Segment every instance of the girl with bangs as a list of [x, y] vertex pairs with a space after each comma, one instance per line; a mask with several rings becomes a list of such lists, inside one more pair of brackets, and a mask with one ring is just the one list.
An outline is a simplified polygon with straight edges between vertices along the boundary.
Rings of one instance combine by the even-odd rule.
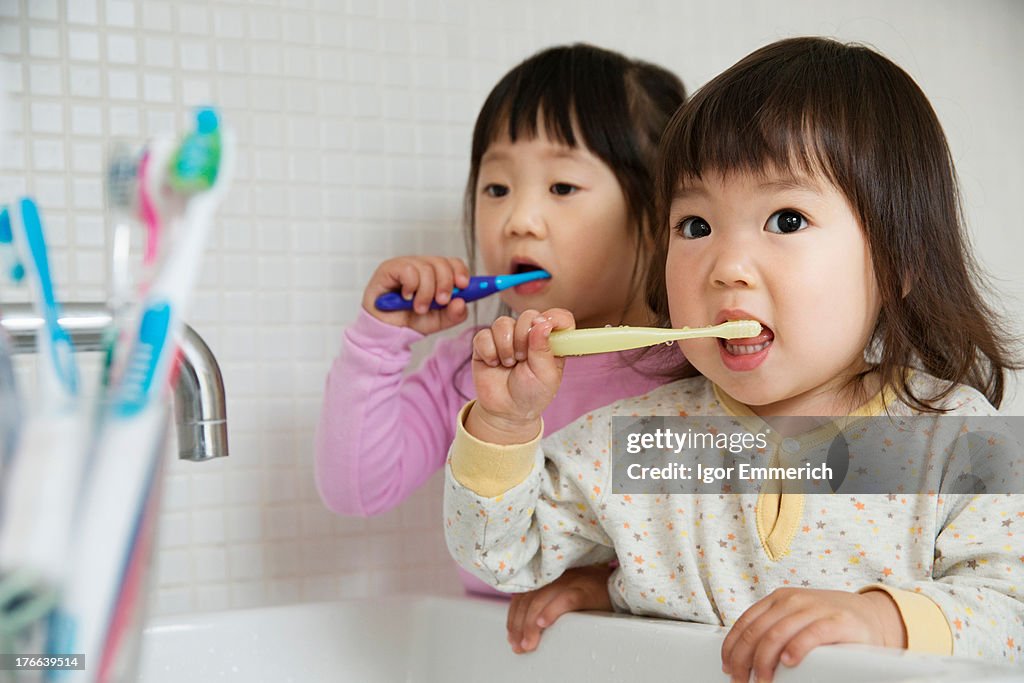
[[[479, 249], [483, 274], [496, 275], [543, 268], [552, 276], [502, 292], [502, 303], [513, 312], [557, 306], [569, 308], [589, 325], [650, 324], [652, 319], [642, 291], [654, 223], [653, 179], [655, 150], [666, 123], [686, 96], [679, 78], [663, 68], [589, 45], [580, 44], [546, 49], [513, 68], [490, 92], [477, 119], [472, 140], [470, 172], [464, 199], [467, 242], [471, 263]], [[469, 367], [473, 329], [440, 343], [418, 371], [408, 374], [413, 342], [466, 321], [467, 303], [451, 296], [453, 287], [466, 287], [471, 267], [458, 257], [410, 256], [387, 260], [379, 266], [366, 287], [358, 318], [344, 333], [341, 350], [330, 371], [316, 438], [316, 483], [323, 502], [337, 514], [371, 516], [394, 509], [444, 464], [460, 406], [475, 394]], [[574, 359], [566, 365], [562, 395], [543, 412], [548, 431], [555, 431], [585, 412], [623, 397], [643, 393], [666, 380], [648, 372], [655, 365], [617, 353], [613, 356]], [[381, 312], [373, 304], [379, 295], [397, 290], [415, 305], [412, 311]], [[530, 322], [503, 317], [496, 330], [501, 336], [523, 338]], [[466, 589], [501, 594], [463, 572]], [[611, 569], [579, 569], [579, 577], [594, 573], [607, 579]], [[432, 300], [447, 307], [431, 310]]]
[[[658, 194], [660, 213], [647, 299], [662, 325], [699, 327], [734, 320], [755, 320], [762, 331], [751, 339], [679, 341], [681, 370], [702, 373], [594, 412], [542, 442], [537, 417], [559, 387], [560, 360], [550, 353], [548, 334], [577, 326], [569, 310], [526, 311], [534, 326], [511, 349], [525, 359], [510, 367], [497, 362], [505, 347], [493, 328], [476, 335], [473, 368], [478, 397], [461, 415], [447, 473], [445, 516], [449, 547], [461, 565], [504, 590], [529, 590], [549, 582], [568, 567], [618, 556], [622, 564], [607, 585], [617, 610], [730, 626], [722, 648], [723, 670], [736, 681], [770, 680], [779, 662], [794, 667], [815, 646], [831, 643], [857, 643], [1018, 662], [1024, 657], [1024, 562], [1011, 525], [1024, 524], [1024, 504], [1020, 490], [1002, 494], [810, 495], [782, 492], [627, 496], [611, 494], [611, 415], [684, 415], [760, 419], [820, 416], [951, 416], [956, 420], [997, 414], [1008, 371], [1020, 368], [998, 316], [984, 301], [979, 270], [968, 249], [953, 165], [941, 126], [925, 95], [903, 70], [873, 50], [815, 37], [779, 41], [753, 53], [701, 88], [668, 125], [659, 154]], [[814, 432], [771, 435], [766, 457], [805, 449]], [[538, 631], [547, 621], [530, 610], [517, 618], [517, 632]], [[955, 444], [959, 430], [937, 436]]]

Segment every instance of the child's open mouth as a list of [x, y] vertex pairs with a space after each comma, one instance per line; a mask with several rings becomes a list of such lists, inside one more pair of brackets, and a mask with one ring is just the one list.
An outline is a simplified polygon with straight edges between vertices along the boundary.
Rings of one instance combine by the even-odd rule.
[[767, 356], [768, 352], [774, 341], [774, 334], [772, 330], [762, 324], [762, 330], [760, 334], [754, 337], [728, 340], [719, 339], [720, 352], [724, 363], [730, 369], [736, 371], [745, 371], [752, 370], [761, 364]]
[[747, 355], [759, 352], [769, 346], [774, 338], [774, 334], [762, 326], [762, 333], [756, 337], [741, 339], [726, 340], [724, 339], [720, 340], [728, 352], [734, 355]]
[[[540, 292], [546, 288], [550, 282], [550, 279], [541, 279], [514, 286], [513, 291], [520, 295], [532, 295]], [[539, 270], [545, 270], [542, 266], [526, 259], [515, 258], [510, 265], [510, 273], [517, 274]]]

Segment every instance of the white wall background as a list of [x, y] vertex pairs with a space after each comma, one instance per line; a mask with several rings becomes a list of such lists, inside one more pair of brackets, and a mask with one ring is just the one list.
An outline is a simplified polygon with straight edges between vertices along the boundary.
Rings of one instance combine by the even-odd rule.
[[[667, 65], [693, 89], [758, 46], [794, 34], [819, 34], [872, 43], [909, 71], [929, 95], [945, 126], [961, 176], [968, 218], [982, 262], [997, 278], [1018, 330], [1024, 307], [1020, 194], [1024, 186], [1024, 2], [1014, 1], [905, 0], [735, 2], [574, 0], [570, 1], [252, 0], [0, 0], [0, 79], [9, 95], [8, 137], [0, 149], [0, 197], [32, 192], [45, 210], [61, 297], [71, 300], [104, 300], [109, 230], [104, 219], [103, 167], [108, 141], [120, 137], [141, 142], [150, 134], [183, 126], [192, 105], [218, 103], [242, 140], [237, 177], [210, 244], [191, 321], [218, 355], [226, 378], [232, 456], [214, 464], [171, 463], [165, 496], [154, 598], [155, 612], [166, 613], [412, 591], [459, 591], [440, 528], [440, 483], [437, 477], [396, 512], [368, 521], [333, 517], [321, 507], [312, 482], [312, 438], [324, 377], [344, 326], [355, 314], [366, 278], [381, 259], [404, 252], [462, 253], [459, 225], [472, 122], [488, 90], [512, 65], [546, 45], [583, 40]], [[1024, 396], [1015, 397], [1008, 411], [1024, 415]]]

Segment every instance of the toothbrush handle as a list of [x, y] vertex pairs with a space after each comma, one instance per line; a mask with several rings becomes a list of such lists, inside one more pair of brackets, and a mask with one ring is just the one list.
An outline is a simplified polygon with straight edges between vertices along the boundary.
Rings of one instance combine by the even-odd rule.
[[[494, 276], [477, 276], [471, 278], [468, 286], [464, 288], [454, 288], [452, 292], [452, 299], [460, 298], [468, 302], [476, 301], [499, 291], [496, 285]], [[404, 299], [399, 292], [389, 292], [378, 297], [375, 301], [375, 307], [381, 311], [390, 311], [413, 310], [413, 301]], [[429, 307], [433, 310], [445, 308], [448, 304], [440, 305], [434, 300]]]
[[554, 356], [574, 356], [628, 350], [663, 343], [689, 339], [712, 337], [731, 339], [750, 337], [760, 334], [761, 326], [757, 321], [732, 321], [709, 327], [685, 328], [659, 328], [626, 326], [567, 330], [553, 332], [550, 337], [550, 346]]

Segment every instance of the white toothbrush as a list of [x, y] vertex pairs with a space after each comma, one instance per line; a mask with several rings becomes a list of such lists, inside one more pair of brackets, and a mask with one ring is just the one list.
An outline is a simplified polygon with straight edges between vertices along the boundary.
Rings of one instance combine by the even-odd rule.
[[674, 329], [626, 326], [556, 331], [550, 335], [550, 345], [555, 356], [577, 356], [627, 350], [687, 339], [714, 337], [729, 339], [754, 337], [761, 332], [761, 324], [755, 321], [746, 320], [742, 321], [732, 321], [709, 327], [693, 328], [678, 328]]
[[[231, 129], [222, 129], [220, 133], [220, 153], [213, 187], [184, 197], [173, 190], [162, 219], [170, 223], [175, 240], [144, 301], [138, 327], [123, 375], [110, 388], [111, 403], [100, 426], [93, 464], [83, 501], [80, 528], [73, 550], [74, 569], [60, 607], [61, 617], [73, 633], [68, 652], [86, 652], [97, 668], [87, 679], [83, 672], [69, 672], [68, 680], [108, 680], [123, 625], [112, 621], [115, 612], [122, 613], [120, 600], [141, 598], [123, 595], [122, 590], [146, 507], [156, 485], [155, 473], [159, 459], [164, 456], [164, 435], [167, 424], [168, 383], [176, 354], [175, 339], [198, 275], [202, 253], [215, 208], [222, 199], [233, 172], [235, 142]], [[156, 173], [164, 175], [169, 161], [154, 149], [151, 161]]]

